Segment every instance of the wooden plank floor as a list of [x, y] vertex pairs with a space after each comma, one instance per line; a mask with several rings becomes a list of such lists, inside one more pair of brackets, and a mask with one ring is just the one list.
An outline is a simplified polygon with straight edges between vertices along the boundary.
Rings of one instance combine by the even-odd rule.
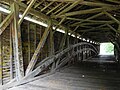
[[120, 90], [120, 74], [117, 69], [117, 63], [114, 62], [114, 57], [112, 56], [97, 56], [88, 61], [83, 61], [85, 62], [79, 63], [79, 62], [66, 68], [62, 69], [58, 71], [54, 74], [46, 77], [45, 78], [41, 78], [32, 82], [16, 87], [14, 87], [8, 90]]

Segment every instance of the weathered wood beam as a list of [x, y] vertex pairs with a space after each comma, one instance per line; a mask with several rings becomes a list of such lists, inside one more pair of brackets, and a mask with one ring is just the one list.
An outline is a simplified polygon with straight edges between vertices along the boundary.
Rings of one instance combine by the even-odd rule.
[[39, 54], [43, 46], [44, 45], [48, 35], [50, 31], [51, 25], [51, 21], [49, 21], [49, 25], [44, 32], [44, 33], [35, 51], [29, 64], [26, 70], [26, 75], [30, 73], [33, 69], [36, 63], [39, 56]]
[[36, 8], [44, 2], [46, 0], [42, 0], [42, 1], [38, 3], [33, 7]]
[[79, 5], [77, 4], [83, 1], [84, 0], [78, 0], [76, 1], [68, 7], [62, 11], [58, 14], [55, 16], [58, 16], [67, 12], [73, 8], [77, 5]]
[[11, 19], [12, 21], [14, 14], [13, 16], [13, 11], [1, 22], [0, 27], [0, 36], [6, 28], [11, 22]]
[[[97, 2], [93, 1], [95, 2], [85, 1], [84, 0], [81, 2], [77, 4], [83, 5], [92, 6], [102, 6], [100, 7], [104, 6], [109, 7], [107, 6], [112, 6], [112, 5], [99, 2]], [[48, 0], [46, 1], [50, 1], [63, 2], [72, 3], [76, 1], [77, 0]]]
[[47, 15], [54, 11], [56, 9], [64, 3], [61, 3], [59, 4], [55, 7], [46, 13]]
[[56, 32], [56, 31], [64, 21], [66, 18], [65, 16], [64, 18], [62, 18], [60, 22], [59, 22], [57, 26], [56, 24], [56, 26], [53, 33]]
[[90, 29], [80, 30], [80, 32], [88, 32], [93, 30], [100, 29], [102, 30], [102, 27], [106, 26], [106, 24], [104, 24], [97, 27], [94, 27]]
[[104, 14], [105, 13], [99, 13], [97, 14], [96, 14], [92, 16], [87, 18], [82, 21], [74, 23], [73, 26], [75, 25], [76, 26], [79, 22], [79, 24], [87, 21], [88, 20], [93, 19], [100, 16]]
[[105, 7], [103, 8], [97, 8], [85, 10], [76, 11], [72, 12], [69, 12], [59, 16], [52, 16], [56, 18], [59, 17], [57, 18], [62, 18], [64, 16], [68, 17], [69, 16], [73, 16], [78, 15], [87, 14], [96, 13], [104, 11], [110, 11], [115, 10], [120, 8]]
[[30, 4], [28, 6], [24, 12], [18, 23], [19, 26], [22, 22], [24, 18], [27, 14], [36, 1], [37, 0], [31, 0]]
[[66, 4], [62, 7], [56, 11], [55, 10], [54, 15], [61, 11], [62, 10], [70, 4], [68, 3]]
[[120, 1], [118, 0], [105, 0], [107, 1], [115, 3], [120, 4]]
[[[0, 85], [4, 84], [3, 83], [3, 82], [2, 78], [3, 80], [2, 75], [3, 75], [2, 72], [3, 72], [2, 69], [3, 64], [2, 59], [2, 39], [0, 34]], [[2, 21], [2, 14], [0, 12], [0, 24]]]
[[30, 23], [29, 21], [27, 25], [28, 35], [28, 62], [30, 62], [31, 54], [31, 50], [30, 37]]
[[55, 54], [54, 45], [54, 35], [52, 34], [54, 34], [52, 29], [51, 27], [50, 34], [50, 43], [49, 50], [50, 48], [49, 52], [50, 50], [49, 56], [54, 55]]
[[13, 43], [14, 57], [15, 63], [16, 77], [17, 82], [18, 81], [24, 76], [23, 65], [22, 49], [21, 39], [21, 35], [20, 28], [18, 25], [19, 15], [19, 11], [18, 13], [19, 9], [19, 6], [15, 3], [13, 3], [12, 8], [12, 9], [14, 12], [14, 23], [13, 21], [14, 25], [13, 23], [12, 34]]
[[120, 33], [120, 25], [119, 23], [117, 31]]
[[[91, 22], [93, 23], [89, 23], [85, 22], [87, 23], [81, 23], [80, 26], [93, 25], [99, 25], [103, 24], [102, 25], [107, 23], [103, 23], [99, 22], [95, 23]], [[114, 23], [112, 22], [108, 23], [110, 24]], [[79, 25], [79, 24], [78, 23], [78, 25]], [[73, 25], [72, 24], [72, 26], [73, 26]]]
[[[105, 24], [106, 22], [86, 22], [82, 23], [76, 23], [70, 26], [79, 26], [77, 25], [81, 26], [92, 25]], [[115, 22], [113, 22], [108, 22], [106, 23], [111, 24]]]
[[14, 61], [13, 54], [13, 47], [12, 42], [13, 44], [12, 38], [12, 34], [13, 24], [14, 24], [12, 20], [12, 23], [10, 25], [10, 80], [14, 79], [13, 78], [13, 59]]
[[110, 29], [117, 33], [119, 32], [109, 24], [106, 24]]
[[[38, 11], [36, 11], [36, 10], [31, 8], [29, 12], [29, 14], [30, 14], [42, 19], [43, 21], [47, 21], [48, 20], [53, 21], [51, 22], [55, 25], [58, 25], [59, 23], [59, 22], [53, 19], [52, 19], [44, 14]], [[21, 12], [22, 11], [26, 10], [27, 7], [28, 6], [23, 3], [19, 3], [12, 0], [11, 1], [7, 0], [4, 1], [6, 4], [10, 5], [9, 4], [9, 2], [13, 3], [13, 2], [18, 4], [20, 7]], [[60, 25], [61, 28], [67, 28], [66, 26]], [[73, 31], [69, 29], [69, 33]], [[1, 1], [0, 2], [4, 2], [3, 1]], [[64, 29], [62, 30], [66, 31]], [[78, 33], [77, 35], [79, 35]], [[68, 3], [68, 5], [69, 5], [69, 4]]]
[[62, 38], [59, 48], [60, 51], [64, 49], [65, 43], [67, 38], [68, 32], [66, 29], [64, 36]]
[[75, 18], [68, 17], [65, 19], [76, 21], [81, 21], [77, 23], [79, 23], [83, 21], [89, 22], [93, 22], [94, 23], [95, 22], [99, 22], [104, 23], [115, 22], [112, 20], [107, 21], [103, 20], [91, 20], [87, 19], [89, 20]]
[[120, 21], [118, 20], [113, 16], [109, 13], [105, 11], [104, 10], [104, 14], [105, 14], [113, 20], [120, 25]]
[[52, 2], [48, 4], [48, 5], [41, 9], [41, 13], [43, 11], [54, 3], [55, 2]]
[[[61, 56], [68, 52], [72, 49], [75, 49], [73, 48], [77, 47], [81, 45], [85, 45], [85, 44], [89, 45], [93, 48], [96, 53], [98, 53], [98, 50], [92, 45], [88, 43], [84, 43], [86, 42], [82, 43], [78, 43], [69, 47], [65, 49], [59, 53], [55, 55], [53, 55], [49, 57], [46, 58], [40, 62], [37, 68], [23, 78], [25, 79], [36, 76], [38, 74], [46, 68], [56, 60], [60, 57], [63, 57]], [[75, 53], [74, 52], [74, 54], [75, 54]]]

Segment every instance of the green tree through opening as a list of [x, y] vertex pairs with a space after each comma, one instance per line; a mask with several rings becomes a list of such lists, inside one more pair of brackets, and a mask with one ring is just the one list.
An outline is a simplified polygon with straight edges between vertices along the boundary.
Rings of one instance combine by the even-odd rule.
[[114, 54], [114, 45], [111, 43], [101, 43], [100, 46], [100, 54], [104, 55], [108, 54], [107, 55], [111, 54], [109, 55]]

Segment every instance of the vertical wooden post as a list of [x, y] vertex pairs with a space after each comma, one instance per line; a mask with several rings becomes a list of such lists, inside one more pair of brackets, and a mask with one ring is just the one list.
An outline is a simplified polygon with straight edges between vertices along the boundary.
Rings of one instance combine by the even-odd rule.
[[30, 62], [31, 55], [30, 42], [30, 24], [29, 21], [27, 25], [29, 26], [27, 26], [28, 28], [27, 27], [28, 33], [28, 62]]
[[60, 44], [60, 45], [59, 49], [62, 50], [64, 49], [65, 44], [67, 37], [68, 33], [67, 35], [68, 31], [66, 30], [65, 29], [65, 33]]
[[[54, 46], [54, 38], [53, 33], [54, 35], [53, 30], [51, 30], [50, 33], [50, 44], [49, 49], [50, 53], [49, 51], [49, 56], [53, 55], [54, 53], [55, 55]], [[52, 65], [51, 71], [55, 68], [56, 64], [55, 65], [55, 61]], [[51, 29], [52, 29], [52, 28], [51, 27]]]
[[23, 63], [22, 50], [21, 37], [20, 26], [18, 26], [19, 12], [19, 6], [15, 3], [13, 3], [13, 8], [12, 8], [14, 12], [14, 22], [12, 32], [13, 43], [14, 57], [15, 62], [16, 76], [17, 82], [19, 80], [23, 77], [24, 73], [23, 68]]
[[14, 23], [12, 22], [10, 25], [10, 78], [12, 81], [13, 77], [13, 48], [12, 45], [13, 47], [12, 42], [12, 30], [13, 28], [12, 27]]
[[[50, 54], [48, 55], [53, 55], [54, 53], [54, 41], [53, 30], [51, 30], [50, 33]], [[52, 29], [52, 28], [51, 27], [51, 29]]]
[[[1, 34], [0, 37], [0, 85], [2, 85], [2, 43]], [[2, 21], [2, 14], [0, 12], [0, 24]]]
[[36, 24], [35, 23], [34, 34], [34, 48], [35, 50], [37, 45], [35, 44], [37, 44], [36, 35], [36, 30], [37, 32], [36, 28]]

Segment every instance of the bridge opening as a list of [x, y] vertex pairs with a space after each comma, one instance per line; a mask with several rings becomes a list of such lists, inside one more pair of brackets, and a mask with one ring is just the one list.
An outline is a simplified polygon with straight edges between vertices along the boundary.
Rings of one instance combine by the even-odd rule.
[[112, 43], [108, 42], [106, 43], [100, 43], [100, 51], [99, 55], [114, 55], [114, 45]]

